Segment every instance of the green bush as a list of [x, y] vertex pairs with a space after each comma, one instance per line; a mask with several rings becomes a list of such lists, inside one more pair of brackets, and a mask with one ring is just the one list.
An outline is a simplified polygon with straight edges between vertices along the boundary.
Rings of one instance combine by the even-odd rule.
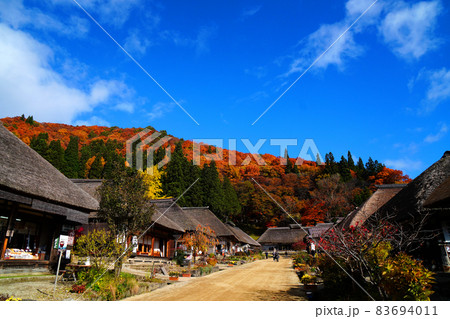
[[176, 255], [173, 259], [179, 267], [184, 265], [185, 253], [183, 250], [178, 250], [176, 251]]

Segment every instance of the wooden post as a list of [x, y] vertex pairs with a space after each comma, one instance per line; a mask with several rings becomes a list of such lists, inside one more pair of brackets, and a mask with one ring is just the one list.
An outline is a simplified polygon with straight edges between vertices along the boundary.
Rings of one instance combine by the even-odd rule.
[[154, 242], [155, 238], [153, 237], [152, 236], [151, 249], [151, 254], [149, 255], [153, 256], [154, 250]]
[[4, 243], [2, 248], [1, 257], [0, 255], [0, 260], [3, 260], [4, 258], [4, 254], [5, 256], [8, 240], [8, 239], [5, 235]]
[[2, 261], [4, 258], [4, 256], [6, 252], [8, 241], [8, 232], [9, 234], [9, 240], [12, 236], [11, 237], [11, 233], [13, 230], [13, 221], [15, 217], [18, 208], [18, 204], [16, 203], [14, 203], [10, 211], [9, 217], [8, 219], [7, 226], [6, 231], [7, 229], [7, 235], [6, 233], [5, 237], [0, 258]]

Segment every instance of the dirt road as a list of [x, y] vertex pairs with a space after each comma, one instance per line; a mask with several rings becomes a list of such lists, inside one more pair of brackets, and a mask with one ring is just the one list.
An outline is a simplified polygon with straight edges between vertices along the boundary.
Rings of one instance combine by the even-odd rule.
[[299, 279], [292, 267], [291, 258], [281, 258], [279, 262], [275, 262], [271, 259], [258, 261], [241, 266], [238, 266], [203, 277], [193, 278], [188, 281], [175, 284], [162, 288], [152, 292], [124, 299], [129, 301], [133, 300], [176, 301], [234, 301], [281, 300], [285, 301], [294, 300], [306, 300], [304, 293], [299, 287]]

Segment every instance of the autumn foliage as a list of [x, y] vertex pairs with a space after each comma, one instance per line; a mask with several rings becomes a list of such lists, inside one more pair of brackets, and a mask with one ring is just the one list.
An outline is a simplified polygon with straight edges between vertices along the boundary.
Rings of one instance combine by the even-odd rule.
[[[251, 233], [262, 233], [266, 227], [283, 226], [293, 222], [280, 208], [255, 182], [259, 184], [295, 219], [306, 225], [335, 220], [338, 216], [344, 216], [367, 199], [375, 189], [376, 185], [400, 183], [408, 183], [411, 179], [398, 170], [390, 169], [370, 158], [365, 164], [361, 159], [355, 164], [350, 153], [337, 162], [331, 153], [326, 154], [326, 162], [321, 165], [311, 161], [304, 161], [298, 166], [295, 158], [282, 158], [269, 154], [258, 155], [217, 148], [211, 145], [195, 144], [191, 141], [185, 141], [171, 136], [170, 140], [163, 145], [156, 153], [156, 157], [160, 159], [164, 158], [164, 149], [170, 146], [173, 156], [177, 144], [181, 144], [181, 154], [192, 164], [195, 148], [200, 151], [200, 168], [207, 167], [214, 158], [214, 168], [208, 171], [217, 169], [219, 180], [228, 187], [224, 192], [231, 195], [224, 196], [226, 202], [238, 200], [238, 205], [228, 209], [236, 212], [221, 216], [220, 208], [217, 213], [221, 218], [230, 219]], [[125, 162], [125, 142], [145, 129], [93, 126], [75, 126], [52, 123], [39, 123], [28, 117], [2, 118], [3, 125], [30, 146], [70, 178], [111, 178], [113, 166], [129, 164]], [[166, 173], [168, 164], [156, 173], [160, 176], [155, 180], [147, 176], [149, 190], [148, 197], [159, 198], [166, 196], [178, 196], [187, 186], [180, 185], [176, 186]], [[200, 206], [205, 202], [201, 200], [197, 201], [194, 195], [200, 192], [198, 183], [181, 201], [190, 198], [190, 200], [180, 204], [186, 206]], [[189, 173], [194, 181], [199, 172], [189, 167]], [[205, 196], [212, 200], [211, 195], [204, 189]], [[164, 131], [160, 131], [162, 137], [168, 134]], [[237, 199], [230, 190], [231, 187], [237, 195]], [[150, 134], [156, 130], [149, 126]], [[168, 188], [175, 194], [167, 193]], [[265, 164], [261, 166], [261, 159]]]

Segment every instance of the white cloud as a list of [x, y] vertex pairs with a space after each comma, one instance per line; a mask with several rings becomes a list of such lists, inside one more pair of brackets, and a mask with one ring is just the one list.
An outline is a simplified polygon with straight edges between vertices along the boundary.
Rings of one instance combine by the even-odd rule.
[[[141, 0], [78, 0], [81, 6], [82, 6], [100, 22], [117, 27], [121, 27], [129, 20], [131, 13], [135, 10], [145, 10], [145, 3]], [[61, 3], [64, 1], [58, 0], [53, 0], [54, 3]], [[64, 2], [68, 2], [67, 0]]]
[[444, 123], [445, 124], [441, 124], [441, 126], [438, 132], [439, 133], [428, 135], [424, 140], [424, 142], [429, 143], [434, 143], [440, 140], [447, 134], [448, 130], [448, 128], [446, 124]]
[[89, 30], [89, 22], [86, 20], [74, 15], [70, 16], [66, 21], [62, 22], [58, 19], [42, 12], [42, 11], [36, 8], [25, 7], [22, 0], [2, 0], [0, 3], [0, 20], [15, 29], [18, 29], [25, 26], [29, 26], [39, 30], [50, 31], [57, 32], [62, 35], [74, 37], [80, 37], [86, 35]]
[[[331, 49], [321, 57], [314, 66], [325, 70], [328, 66], [333, 65], [340, 69], [344, 68], [347, 61], [358, 57], [364, 53], [363, 47], [355, 42], [355, 35], [363, 31], [366, 27], [374, 24], [378, 22], [380, 13], [383, 9], [381, 2], [377, 3], [371, 7], [373, 0], [349, 0], [346, 4], [346, 15], [342, 20], [332, 24], [323, 24], [316, 30], [298, 44], [303, 48], [296, 55], [291, 64], [289, 70], [286, 75], [294, 73], [302, 72], [332, 44], [334, 43]], [[339, 40], [337, 40], [356, 19], [365, 11], [370, 8], [353, 27], [346, 32]]]
[[142, 35], [141, 35], [136, 31], [132, 31], [128, 36], [125, 41], [124, 47], [129, 53], [134, 54], [144, 55], [146, 53], [147, 49], [147, 48], [151, 46], [151, 42], [146, 38]]
[[434, 28], [436, 24], [438, 15], [442, 12], [442, 7], [439, 0], [433, 1], [423, 1], [415, 4], [409, 5], [403, 2], [398, 2], [394, 10], [387, 14], [379, 27], [380, 32], [384, 40], [396, 54], [403, 58], [410, 59], [418, 59], [426, 53], [438, 47], [439, 41], [434, 34]]
[[[300, 43], [303, 48], [300, 52], [298, 57], [292, 62], [288, 74], [302, 72], [320, 55], [344, 32], [348, 25], [342, 22], [337, 22], [339, 23], [322, 25], [319, 29], [308, 36], [307, 39]], [[315, 67], [326, 69], [330, 65], [334, 65], [339, 68], [343, 68], [345, 62], [349, 59], [358, 57], [364, 52], [363, 48], [354, 41], [354, 33], [350, 30], [324, 55], [321, 58], [315, 65]]]
[[450, 97], [450, 71], [445, 68], [440, 69], [442, 70], [433, 71], [429, 73], [430, 86], [427, 92], [427, 100], [432, 101], [438, 103]]
[[197, 55], [209, 52], [209, 43], [210, 39], [214, 37], [217, 31], [217, 27], [213, 26], [204, 26], [200, 28], [195, 38], [192, 38], [181, 35], [180, 32], [171, 30], [166, 30], [160, 33], [162, 39], [171, 41], [177, 46], [191, 47], [195, 49]]
[[421, 169], [422, 167], [422, 162], [420, 161], [416, 161], [405, 158], [403, 159], [391, 160], [389, 159], [384, 161], [384, 163], [387, 167], [395, 169], [405, 171], [403, 170], [417, 171]]
[[133, 113], [135, 107], [133, 103], [126, 102], [122, 102], [122, 103], [117, 104], [114, 108], [118, 110], [124, 111], [126, 112]]
[[54, 53], [49, 47], [39, 42], [26, 33], [21, 31], [15, 30], [10, 27], [0, 23], [0, 62], [0, 106], [0, 117], [22, 114], [28, 114], [33, 115], [39, 121], [71, 123], [81, 114], [93, 111], [96, 106], [107, 103], [113, 103], [117, 104], [125, 102], [134, 92], [127, 87], [123, 82], [115, 81], [99, 80], [92, 84], [89, 90], [83, 90], [71, 83], [51, 67]]
[[152, 109], [148, 115], [151, 121], [158, 118], [161, 118], [166, 114], [170, 112], [171, 112], [175, 105], [173, 102], [169, 103], [158, 102], [152, 106]]
[[242, 13], [242, 16], [243, 18], [250, 17], [258, 13], [262, 7], [263, 6], [259, 5], [257, 6], [249, 7], [244, 9]]
[[74, 124], [74, 125], [81, 126], [105, 126], [109, 127], [111, 126], [110, 123], [105, 120], [101, 118], [96, 116], [93, 116], [86, 120], [77, 120]]

